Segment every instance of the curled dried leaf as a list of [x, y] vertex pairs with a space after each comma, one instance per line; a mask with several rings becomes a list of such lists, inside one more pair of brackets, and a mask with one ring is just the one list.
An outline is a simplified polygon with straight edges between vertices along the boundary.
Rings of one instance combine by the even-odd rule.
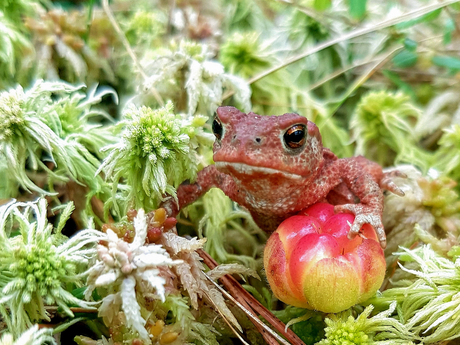
[[253, 277], [260, 280], [260, 278], [256, 271], [250, 268], [243, 266], [244, 265], [233, 263], [235, 264], [222, 264], [213, 269], [207, 273], [209, 277], [213, 280], [216, 280], [227, 274], [240, 274]]

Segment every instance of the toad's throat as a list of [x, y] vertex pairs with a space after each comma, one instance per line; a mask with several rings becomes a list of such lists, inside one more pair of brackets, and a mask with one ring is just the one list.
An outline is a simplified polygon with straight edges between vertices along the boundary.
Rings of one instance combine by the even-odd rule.
[[286, 178], [291, 179], [296, 179], [301, 180], [305, 178], [305, 177], [301, 175], [288, 172], [281, 170], [265, 167], [249, 165], [249, 164], [230, 162], [215, 162], [215, 165], [218, 170], [230, 174], [234, 174], [250, 176], [253, 175], [272, 176], [281, 175]]

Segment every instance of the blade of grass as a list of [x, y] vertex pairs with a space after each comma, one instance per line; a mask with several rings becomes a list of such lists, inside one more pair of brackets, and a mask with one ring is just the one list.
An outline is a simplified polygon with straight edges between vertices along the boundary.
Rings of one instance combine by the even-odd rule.
[[350, 86], [340, 99], [334, 106], [330, 111], [329, 116], [332, 116], [351, 94], [355, 92], [359, 88], [381, 67], [397, 52], [404, 47], [398, 47], [385, 54], [383, 54], [382, 58], [373, 65]]
[[[307, 93], [315, 89], [332, 80], [340, 75], [349, 71], [355, 68], [363, 66], [377, 61], [381, 61], [383, 57], [388, 54], [380, 54], [377, 56], [373, 56], [365, 58], [343, 68], [339, 69], [328, 75], [322, 79], [313, 84], [308, 87]], [[402, 49], [403, 47], [402, 45], [394, 49]]]
[[88, 40], [91, 28], [93, 11], [94, 5], [94, 0], [89, 0], [88, 7], [88, 13], [86, 23], [86, 30], [83, 35], [83, 37], [82, 37], [85, 42], [88, 43]]
[[[115, 30], [119, 38], [136, 66], [138, 68], [139, 72], [144, 80], [147, 80], [148, 78], [139, 61], [137, 57], [131, 47], [124, 33], [121, 29], [116, 20], [111, 10], [109, 5], [108, 0], [102, 0], [102, 5], [103, 9], [107, 16], [111, 24]], [[161, 96], [155, 88], [151, 85], [150, 90], [158, 103], [162, 106], [165, 104]]]
[[[405, 47], [402, 45], [394, 47], [390, 52], [381, 54], [374, 59], [370, 59], [369, 62], [377, 62], [370, 68], [354, 82], [344, 94], [341, 98], [341, 100], [337, 102], [336, 106], [330, 111], [329, 116], [330, 117], [332, 116], [348, 97], [360, 87], [379, 69], [388, 62], [388, 61], [393, 55]], [[434, 39], [438, 39], [442, 38], [442, 35], [436, 35], [438, 36], [429, 37], [424, 39], [417, 42], [418, 44], [422, 44], [427, 41]], [[331, 79], [329, 75], [325, 82]], [[338, 73], [333, 73], [336, 74], [338, 75]]]

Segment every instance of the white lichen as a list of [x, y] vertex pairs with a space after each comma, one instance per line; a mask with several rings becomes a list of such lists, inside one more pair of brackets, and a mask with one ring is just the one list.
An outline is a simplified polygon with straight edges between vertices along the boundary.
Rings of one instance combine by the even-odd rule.
[[98, 257], [96, 262], [88, 272], [87, 290], [85, 292], [85, 298], [89, 299], [93, 291], [98, 287], [110, 287], [114, 293], [107, 295], [99, 309], [99, 316], [103, 317], [105, 322], [110, 324], [121, 309], [125, 314], [127, 325], [137, 332], [142, 339], [149, 341], [148, 333], [145, 327], [145, 321], [141, 314], [141, 308], [138, 302], [138, 295], [155, 292], [154, 296], [164, 302], [165, 298], [165, 286], [166, 281], [161, 275], [160, 267], [167, 267], [181, 264], [180, 260], [172, 260], [168, 253], [161, 245], [153, 244], [145, 245], [147, 233], [147, 218], [143, 209], [140, 209], [134, 220], [135, 237], [132, 243], [128, 243], [119, 238], [112, 230], [108, 229], [104, 239], [104, 243], [97, 246]]
[[0, 345], [41, 345], [45, 343], [50, 344], [56, 344], [56, 342], [52, 335], [53, 330], [50, 328], [45, 328], [39, 330], [38, 325], [34, 325], [27, 330], [23, 333], [15, 340], [12, 334], [8, 333], [4, 333], [0, 340]]

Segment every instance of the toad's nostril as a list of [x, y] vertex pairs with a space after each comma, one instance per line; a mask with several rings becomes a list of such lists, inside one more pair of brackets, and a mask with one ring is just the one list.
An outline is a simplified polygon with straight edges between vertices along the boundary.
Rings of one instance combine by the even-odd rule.
[[257, 137], [256, 139], [255, 137], [255, 141], [258, 143], [261, 143], [261, 138]]
[[236, 139], [236, 135], [234, 135], [233, 138], [234, 141]]

